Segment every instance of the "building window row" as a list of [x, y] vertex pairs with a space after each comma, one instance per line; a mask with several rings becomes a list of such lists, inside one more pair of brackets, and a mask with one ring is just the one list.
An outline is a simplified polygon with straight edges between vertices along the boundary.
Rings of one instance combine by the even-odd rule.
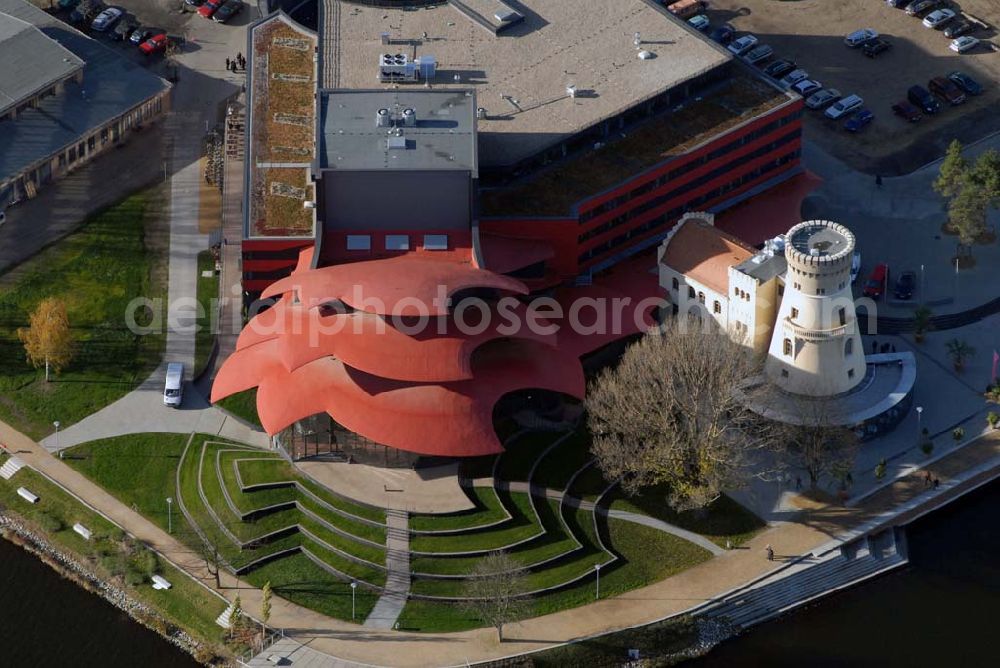
[[[708, 183], [742, 165], [764, 156], [778, 148], [801, 137], [801, 128], [796, 130], [750, 153], [725, 163], [693, 180], [640, 204], [616, 217], [580, 235], [577, 239], [582, 242], [599, 235], [624, 223], [630, 219], [655, 208], [674, 198]], [[666, 181], [657, 184], [658, 186], [665, 185]], [[581, 215], [580, 222], [584, 220]]]
[[[368, 234], [347, 234], [346, 239], [346, 251], [370, 251], [372, 246], [372, 237]], [[403, 234], [387, 234], [384, 239], [384, 250], [389, 251], [406, 251], [410, 249], [410, 236]], [[448, 250], [448, 234], [427, 234], [423, 236], [423, 250]]]
[[[682, 175], [721, 157], [782, 127], [801, 118], [801, 109], [796, 112], [783, 116], [729, 143], [706, 154], [702, 154], [662, 175], [657, 178], [647, 181], [628, 192], [606, 201], [580, 214], [578, 222], [582, 224], [599, 215], [617, 208], [629, 200], [639, 197], [678, 178]], [[801, 136], [801, 128], [797, 128], [794, 132], [785, 137]]]
[[801, 150], [796, 150], [746, 173], [730, 182], [707, 192], [653, 218], [617, 237], [588, 250], [578, 256], [578, 261], [582, 263], [601, 255], [635, 237], [641, 236], [671, 221], [675, 221], [686, 212], [697, 209], [707, 202], [711, 201], [725, 193], [739, 188], [758, 179], [762, 176], [798, 158]]

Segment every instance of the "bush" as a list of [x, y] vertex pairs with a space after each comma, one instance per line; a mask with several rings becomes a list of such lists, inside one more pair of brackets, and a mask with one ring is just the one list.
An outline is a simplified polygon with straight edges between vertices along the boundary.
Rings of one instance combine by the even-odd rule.
[[989, 425], [992, 429], [996, 429], [1000, 423], [1000, 415], [993, 411], [990, 411], [987, 415], [987, 421]]
[[925, 440], [920, 447], [924, 455], [930, 456], [934, 449], [934, 445], [932, 441], [929, 440]]
[[159, 565], [157, 555], [151, 550], [144, 548], [138, 552], [133, 561], [135, 568], [141, 573], [147, 576], [151, 576], [158, 571]]
[[964, 438], [965, 434], [964, 428], [960, 427], [956, 427], [952, 432], [952, 437], [956, 442], [960, 442]]
[[38, 516], [37, 521], [40, 527], [45, 531], [49, 533], [54, 533], [63, 529], [65, 525], [60, 518], [48, 512], [43, 511]]
[[146, 579], [143, 573], [133, 566], [129, 566], [125, 573], [125, 580], [128, 585], [135, 586], [143, 584]]
[[877, 464], [874, 471], [875, 476], [878, 480], [882, 480], [885, 476], [887, 472], [887, 462], [885, 458], [882, 458]]

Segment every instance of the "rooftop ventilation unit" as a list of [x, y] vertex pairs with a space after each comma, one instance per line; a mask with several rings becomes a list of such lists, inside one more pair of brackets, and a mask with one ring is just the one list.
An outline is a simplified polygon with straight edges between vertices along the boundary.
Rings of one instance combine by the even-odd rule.
[[414, 109], [410, 108], [405, 108], [402, 112], [402, 117], [403, 125], [407, 127], [412, 127], [416, 126], [417, 117]]
[[410, 61], [407, 55], [403, 54], [395, 54], [381, 53], [379, 59], [379, 80], [385, 82], [412, 82], [417, 80], [418, 76], [417, 65], [415, 61]]
[[392, 135], [387, 138], [387, 149], [391, 151], [394, 150], [405, 150], [407, 147], [407, 141], [405, 137], [400, 135]]
[[414, 62], [415, 62], [418, 68], [419, 77], [425, 81], [431, 81], [436, 75], [436, 58], [432, 55], [423, 55], [416, 58]]
[[391, 126], [391, 116], [389, 110], [386, 108], [382, 108], [377, 110], [376, 117], [376, 127], [382, 128]]
[[511, 24], [523, 20], [524, 16], [512, 8], [507, 8], [498, 11], [494, 14], [494, 18], [499, 22], [505, 24]]

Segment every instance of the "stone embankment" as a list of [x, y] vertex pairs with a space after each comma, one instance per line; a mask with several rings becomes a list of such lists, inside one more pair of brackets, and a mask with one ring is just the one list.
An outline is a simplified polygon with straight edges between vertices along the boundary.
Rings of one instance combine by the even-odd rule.
[[53, 546], [49, 541], [19, 519], [0, 512], [0, 536], [34, 555], [58, 573], [90, 592], [100, 596], [117, 608], [127, 614], [138, 623], [155, 632], [172, 644], [202, 661], [207, 648], [183, 630], [164, 619], [153, 609], [131, 597], [126, 591], [101, 578], [75, 558]]

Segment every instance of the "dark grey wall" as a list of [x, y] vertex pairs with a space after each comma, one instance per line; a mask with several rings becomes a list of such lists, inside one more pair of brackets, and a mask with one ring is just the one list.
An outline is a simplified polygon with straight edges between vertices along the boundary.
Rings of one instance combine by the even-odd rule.
[[319, 185], [322, 190], [320, 214], [325, 230], [372, 231], [384, 230], [469, 229], [471, 224], [471, 180], [469, 171], [348, 171], [324, 170]]

